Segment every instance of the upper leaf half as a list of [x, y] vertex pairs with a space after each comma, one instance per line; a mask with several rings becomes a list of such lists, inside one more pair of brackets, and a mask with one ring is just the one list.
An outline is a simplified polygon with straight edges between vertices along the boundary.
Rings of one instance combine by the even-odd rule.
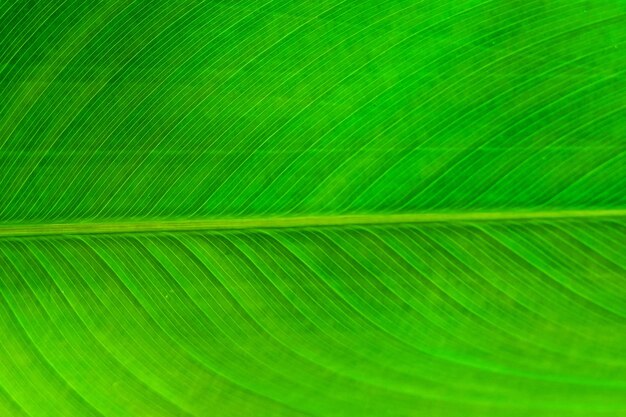
[[204, 218], [353, 213], [405, 213], [439, 211], [491, 211], [625, 208], [626, 204], [625, 32], [626, 3], [618, 1], [410, 1], [376, 2], [249, 1], [164, 2], [147, 6], [146, 2], [37, 2], [2, 2], [0, 30], [0, 223], [146, 218]]

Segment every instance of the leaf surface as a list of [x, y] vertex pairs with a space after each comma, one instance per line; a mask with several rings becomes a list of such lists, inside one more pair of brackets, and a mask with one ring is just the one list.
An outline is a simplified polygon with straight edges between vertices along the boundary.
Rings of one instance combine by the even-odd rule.
[[293, 0], [37, 2], [0, 0], [0, 416], [529, 416], [626, 416], [626, 52], [626, 3], [620, 1], [544, 0], [516, 1], [472, 0], [317, 1]]

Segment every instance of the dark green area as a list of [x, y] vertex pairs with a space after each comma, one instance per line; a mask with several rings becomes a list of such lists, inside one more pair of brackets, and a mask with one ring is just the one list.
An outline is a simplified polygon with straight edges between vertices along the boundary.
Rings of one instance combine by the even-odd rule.
[[611, 208], [626, 206], [625, 132], [626, 3], [619, 1], [335, 1], [275, 1], [63, 2], [4, 2], [0, 16], [0, 75], [2, 94], [0, 105], [0, 222], [126, 218], [195, 218], [233, 216], [524, 209]]

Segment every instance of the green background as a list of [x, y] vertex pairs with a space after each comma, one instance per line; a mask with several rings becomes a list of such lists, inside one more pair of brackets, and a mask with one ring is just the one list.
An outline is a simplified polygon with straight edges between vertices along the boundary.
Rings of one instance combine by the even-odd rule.
[[[626, 2], [622, 0], [343, 0], [69, 1], [0, 0], [0, 416], [512, 416], [626, 416]], [[228, 229], [228, 221], [253, 218], [267, 226], [237, 231], [175, 230], [183, 222], [211, 220]], [[347, 216], [414, 215], [412, 221], [378, 226], [375, 221], [324, 220]], [[72, 224], [73, 233], [40, 234], [51, 224]], [[284, 227], [292, 216], [319, 220], [319, 225]], [[140, 232], [147, 222], [162, 222], [167, 232]], [[489, 220], [464, 219], [457, 214], [491, 213]], [[131, 224], [138, 233], [120, 233], [120, 224]], [[89, 233], [94, 223], [111, 233]], [[419, 221], [421, 215], [434, 215], [437, 221]]]

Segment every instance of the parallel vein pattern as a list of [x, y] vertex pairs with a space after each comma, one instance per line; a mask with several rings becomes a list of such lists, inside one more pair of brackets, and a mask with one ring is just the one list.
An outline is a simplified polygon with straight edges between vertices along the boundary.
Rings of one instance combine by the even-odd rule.
[[517, 416], [626, 415], [626, 251], [626, 221], [540, 222], [331, 228], [201, 233], [178, 233], [0, 239], [0, 266], [6, 275], [1, 284], [0, 323], [4, 337], [0, 365], [0, 406], [23, 415], [198, 415], [329, 416], [490, 415]]
[[0, 417], [122, 416], [315, 417], [626, 416], [626, 0], [0, 0]]
[[3, 0], [0, 15], [0, 221], [12, 223], [124, 218], [189, 218], [316, 214], [531, 209], [603, 209], [626, 206], [625, 83], [626, 4], [622, 1], [552, 0], [513, 1], [479, 0], [309, 1], [301, 0], [109, 1], [93, 2], [71, 1], [36, 2]]

